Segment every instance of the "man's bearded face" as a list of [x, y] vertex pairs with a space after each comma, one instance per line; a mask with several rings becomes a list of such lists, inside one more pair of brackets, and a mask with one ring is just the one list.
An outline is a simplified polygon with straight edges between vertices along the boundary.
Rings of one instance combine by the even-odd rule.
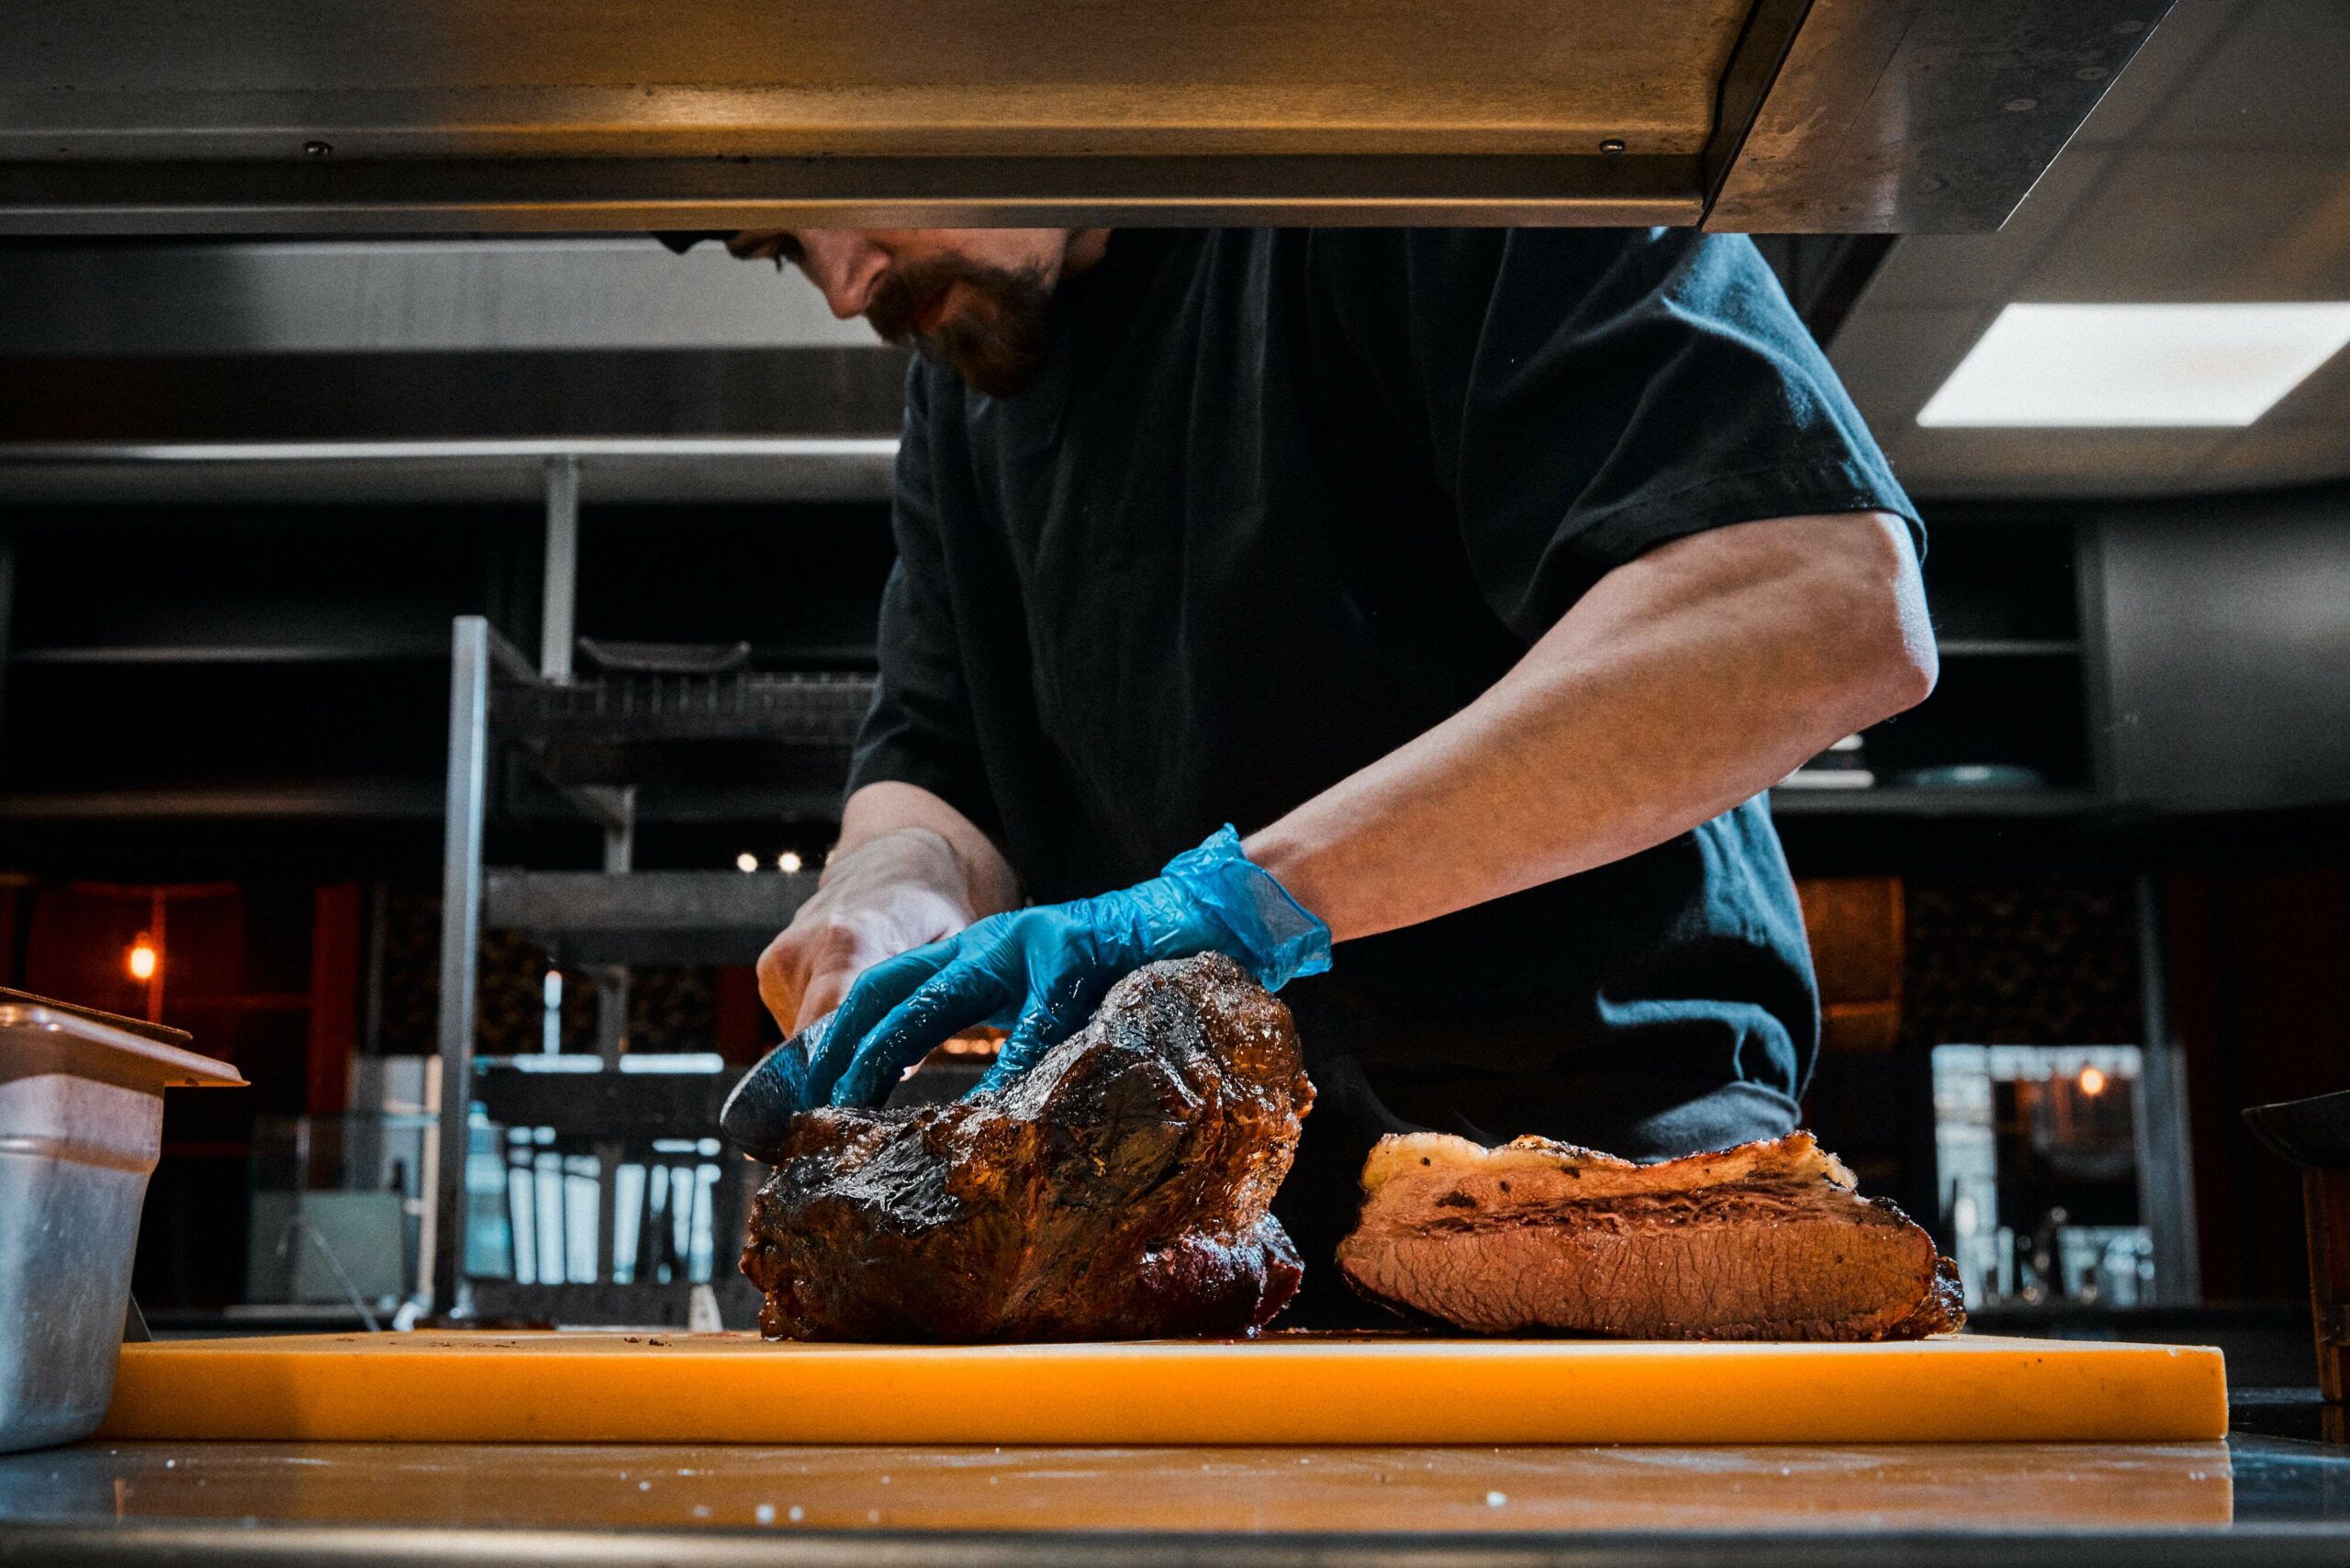
[[945, 364], [977, 390], [992, 397], [1012, 397], [1034, 385], [1050, 354], [1054, 337], [1053, 293], [1046, 273], [993, 267], [948, 252], [894, 266], [879, 284], [864, 315], [887, 342], [912, 346], [927, 359]]

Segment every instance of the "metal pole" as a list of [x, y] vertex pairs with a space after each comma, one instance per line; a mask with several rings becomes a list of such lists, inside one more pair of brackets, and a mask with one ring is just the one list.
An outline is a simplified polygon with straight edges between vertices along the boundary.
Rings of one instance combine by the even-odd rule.
[[629, 784], [610, 790], [609, 798], [610, 814], [606, 821], [604, 834], [604, 870], [608, 873], [626, 873], [632, 869], [633, 833], [637, 787]]
[[436, 1315], [455, 1316], [466, 1305], [463, 1286], [471, 1075], [476, 1021], [478, 942], [481, 908], [483, 830], [486, 807], [490, 654], [488, 622], [467, 615], [453, 622], [444, 852], [439, 1016], [440, 1098], [431, 1295]]
[[2140, 1202], [2154, 1246], [2156, 1303], [2167, 1305], [2199, 1305], [2202, 1301], [2185, 1065], [2168, 1022], [2163, 923], [2156, 879], [2141, 875], [2135, 887], [2143, 1032], [2142, 1076], [2137, 1095]]
[[[626, 964], [610, 964], [598, 969], [599, 1004], [598, 1049], [608, 1070], [614, 1068], [623, 1047], [629, 1002], [630, 972]], [[604, 832], [604, 870], [609, 874], [626, 874], [632, 869], [635, 786], [624, 786], [610, 792], [614, 812]]]
[[545, 539], [540, 668], [543, 678], [554, 681], [568, 680], [572, 672], [576, 588], [579, 486], [579, 465], [576, 455], [550, 457], [545, 465]]
[[[629, 1009], [631, 971], [627, 966], [616, 963], [598, 970], [598, 1049], [605, 1072], [617, 1071], [623, 1046]], [[596, 1144], [599, 1193], [596, 1279], [610, 1282], [613, 1278], [616, 1263], [614, 1242], [617, 1227], [618, 1170], [627, 1153], [624, 1143], [609, 1139]], [[632, 871], [636, 792], [632, 784], [610, 791], [613, 811], [604, 829], [604, 869], [607, 874], [624, 874]]]

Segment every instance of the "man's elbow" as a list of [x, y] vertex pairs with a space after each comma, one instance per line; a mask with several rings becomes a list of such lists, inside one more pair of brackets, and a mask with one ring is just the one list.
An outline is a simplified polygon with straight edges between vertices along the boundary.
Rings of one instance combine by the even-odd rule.
[[1879, 654], [1876, 684], [1883, 711], [1879, 717], [1889, 717], [1920, 704], [1934, 691], [1939, 677], [1939, 655], [1932, 632], [1921, 610], [1914, 618], [1903, 614], [1895, 619]]
[[1869, 704], [1869, 717], [1852, 727], [1856, 731], [1898, 714], [1922, 703], [1933, 692], [1939, 678], [1938, 658], [1929, 639], [1924, 647], [1908, 646], [1884, 658], [1874, 690], [1874, 699]]
[[1849, 582], [1845, 641], [1852, 654], [1851, 693], [1857, 713], [1856, 730], [1914, 707], [1931, 694], [1939, 677], [1939, 657], [1926, 604], [1919, 565], [1907, 525], [1888, 513], [1867, 514], [1870, 526], [1851, 531], [1853, 546], [1848, 555]]

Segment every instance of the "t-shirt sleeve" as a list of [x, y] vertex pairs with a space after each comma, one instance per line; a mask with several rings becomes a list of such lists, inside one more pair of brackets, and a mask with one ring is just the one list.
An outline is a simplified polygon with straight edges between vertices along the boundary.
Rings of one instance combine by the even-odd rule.
[[913, 784], [939, 796], [988, 833], [998, 832], [998, 813], [988, 784], [972, 714], [943, 545], [939, 473], [923, 365], [917, 362], [910, 372], [906, 412], [893, 483], [892, 530], [897, 555], [882, 594], [877, 637], [878, 681], [854, 750], [847, 792], [884, 780]]
[[1494, 230], [1412, 231], [1381, 244], [1367, 235], [1329, 268], [1337, 319], [1411, 440], [1424, 442], [1483, 597], [1515, 633], [1530, 642], [1547, 631], [1605, 573], [1666, 542], [1720, 525], [1786, 516], [1877, 510], [1905, 517], [1923, 549], [1917, 515], [1838, 378], [1749, 240], [1685, 230]]

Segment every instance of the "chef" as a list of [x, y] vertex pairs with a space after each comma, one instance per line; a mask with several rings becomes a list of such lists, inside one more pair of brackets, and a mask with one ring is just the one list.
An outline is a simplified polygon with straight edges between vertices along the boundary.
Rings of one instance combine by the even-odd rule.
[[912, 347], [876, 690], [822, 887], [760, 959], [761, 995], [787, 1032], [839, 1009], [812, 1069], [816, 1094], [871, 1104], [941, 1040], [981, 1025], [1010, 1031], [990, 1082], [1023, 1072], [1139, 964], [1224, 952], [1292, 1004], [1320, 1097], [1277, 1208], [1309, 1265], [1292, 1323], [1343, 1323], [1350, 1307], [1326, 1260], [1354, 1216], [1360, 1159], [1381, 1132], [1435, 1127], [1490, 1143], [1533, 1132], [1639, 1158], [1679, 1155], [1793, 1129], [1818, 1032], [1806, 932], [1763, 791], [1830, 743], [1920, 701], [1936, 679], [1915, 513], [1830, 366], [1748, 240], [1675, 230], [750, 230], [727, 240], [735, 255], [796, 263], [834, 310]]

